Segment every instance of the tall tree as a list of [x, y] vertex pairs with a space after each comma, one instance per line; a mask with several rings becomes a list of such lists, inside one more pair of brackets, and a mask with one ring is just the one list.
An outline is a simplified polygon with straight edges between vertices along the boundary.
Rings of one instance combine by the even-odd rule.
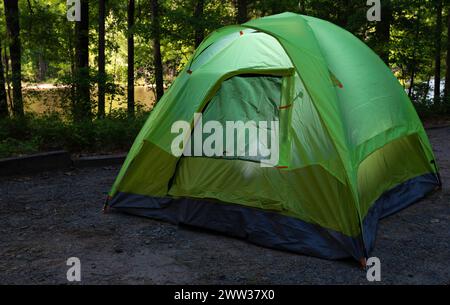
[[204, 11], [204, 0], [197, 0], [197, 2], [195, 6], [194, 14], [195, 30], [194, 36], [195, 42], [195, 48], [197, 48], [203, 40], [204, 38], [203, 9]]
[[89, 0], [80, 0], [80, 21], [76, 22], [75, 28], [76, 44], [75, 42], [76, 54], [76, 98], [74, 108], [74, 118], [76, 121], [91, 120], [90, 88], [89, 69]]
[[7, 54], [7, 49], [5, 45], [3, 55], [4, 56], [3, 61], [5, 64], [4, 68], [5, 70], [6, 80], [7, 94], [7, 98], [10, 102], [11, 106], [10, 108], [12, 109], [13, 107], [12, 103], [11, 88], [10, 83], [9, 64], [9, 58]]
[[105, 84], [106, 80], [105, 67], [105, 22], [106, 4], [106, 0], [99, 0], [98, 22], [99, 23], [98, 34], [98, 96], [98, 104], [97, 117], [102, 119], [105, 115]]
[[440, 96], [441, 66], [441, 46], [442, 24], [442, 0], [436, 0], [436, 16], [435, 39], [435, 57], [434, 84], [434, 102], [439, 104], [440, 100]]
[[127, 103], [128, 115], [133, 118], [135, 110], [134, 93], [134, 32], [134, 22], [135, 4], [135, 0], [128, 0], [128, 21], [127, 26], [128, 24], [128, 51], [127, 49], [128, 55], [128, 73], [127, 80], [128, 84], [127, 89]]
[[[447, 44], [446, 65], [446, 72], [445, 81], [444, 96], [444, 100], [446, 104], [450, 106], [450, 8], [448, 9], [447, 24]], [[450, 111], [450, 108], [447, 109]]]
[[[417, 48], [415, 43], [413, 46], [412, 57], [411, 61], [409, 63], [411, 73], [410, 80], [410, 85], [408, 91], [408, 97], [411, 98], [413, 93], [415, 77], [416, 76], [417, 54]], [[419, 7], [417, 11], [414, 23], [415, 23], [414, 37], [414, 41], [418, 41], [420, 35], [421, 7]]]
[[22, 96], [21, 75], [21, 47], [20, 36], [19, 15], [18, 0], [4, 0], [4, 4], [6, 20], [9, 42], [9, 48], [10, 54], [12, 75], [13, 91], [13, 113], [17, 116], [23, 116], [24, 112]]
[[163, 72], [161, 51], [160, 42], [160, 24], [159, 9], [159, 5], [158, 0], [151, 0], [152, 12], [152, 27], [153, 45], [154, 65], [155, 71], [156, 93], [156, 102], [158, 102], [161, 98], [164, 93], [163, 80]]
[[248, 21], [248, 5], [247, 0], [235, 0], [236, 12], [236, 20], [239, 25]]
[[1, 53], [1, 46], [0, 48], [0, 118], [3, 118], [8, 117], [8, 110], [7, 97], [5, 87], [5, 79], [4, 74], [3, 63]]
[[382, 1], [381, 14], [381, 21], [376, 22], [376, 41], [378, 49], [378, 54], [383, 61], [388, 65], [389, 65], [390, 36], [390, 32], [393, 15], [393, 10], [391, 0]]

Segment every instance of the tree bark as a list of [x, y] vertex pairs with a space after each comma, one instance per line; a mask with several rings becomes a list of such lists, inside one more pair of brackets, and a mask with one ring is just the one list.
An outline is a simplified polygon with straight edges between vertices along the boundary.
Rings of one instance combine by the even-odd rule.
[[[411, 65], [411, 69], [410, 86], [408, 90], [408, 97], [411, 98], [413, 90], [415, 77], [416, 69], [416, 56], [417, 51], [416, 44], [414, 44]], [[422, 8], [419, 8], [415, 20], [415, 41], [419, 41], [418, 40], [420, 33], [420, 9]]]
[[378, 49], [378, 54], [385, 64], [389, 66], [389, 53], [390, 47], [389, 49], [390, 39], [390, 31], [392, 20], [393, 14], [391, 2], [390, 0], [382, 1], [381, 14], [381, 21], [376, 22], [376, 33]]
[[48, 62], [47, 62], [41, 52], [38, 55], [38, 76], [37, 74], [38, 81], [42, 81], [45, 80], [47, 74], [48, 68]]
[[13, 111], [14, 115], [19, 116], [23, 116], [24, 112], [22, 96], [21, 79], [21, 47], [20, 36], [19, 15], [18, 0], [4, 0], [4, 4], [7, 28], [9, 40], [9, 45], [11, 64], [12, 75], [13, 91]]
[[236, 19], [237, 23], [240, 24], [244, 23], [248, 21], [248, 5], [247, 0], [236, 0], [236, 8], [237, 12]]
[[105, 84], [106, 80], [105, 67], [105, 22], [106, 4], [106, 0], [99, 0], [98, 14], [99, 14], [98, 45], [98, 104], [97, 117], [102, 119], [105, 115]]
[[422, 102], [425, 103], [429, 92], [430, 91], [430, 87], [431, 75], [428, 75], [426, 89], [422, 98]]
[[448, 13], [447, 20], [447, 31], [448, 35], [447, 40], [447, 45], [446, 64], [446, 73], [445, 80], [444, 97], [444, 102], [448, 105], [450, 105], [450, 8]]
[[[70, 74], [72, 79], [75, 79], [76, 75], [76, 51], [74, 47], [75, 41], [75, 27], [71, 26], [66, 34], [68, 35], [68, 43], [67, 50], [66, 50], [69, 55], [70, 61]], [[76, 90], [75, 85], [76, 85], [74, 81], [73, 80], [70, 84], [70, 100], [72, 109], [75, 109], [76, 99]]]
[[5, 87], [5, 80], [4, 73], [3, 62], [1, 54], [1, 46], [0, 48], [0, 118], [5, 118], [9, 116], [7, 100], [7, 97]]
[[7, 100], [9, 100], [10, 104], [10, 109], [14, 109], [13, 104], [11, 93], [10, 79], [9, 68], [9, 58], [7, 54], [7, 49], [5, 45], [4, 52], [5, 73], [6, 77], [7, 95]]
[[127, 85], [128, 83], [127, 90], [127, 105], [128, 113], [129, 117], [133, 117], [135, 112], [134, 91], [134, 32], [133, 34], [134, 28], [134, 22], [135, 4], [135, 0], [128, 0], [128, 14], [127, 12], [128, 19], [128, 36], [127, 34], [128, 40], [128, 68]]
[[436, 0], [436, 16], [435, 39], [435, 62], [434, 85], [434, 100], [435, 104], [440, 103], [440, 96], [441, 64], [441, 46], [442, 24], [442, 0]]
[[163, 80], [163, 74], [162, 59], [160, 47], [160, 28], [159, 9], [159, 5], [158, 0], [151, 0], [152, 10], [153, 14], [152, 15], [152, 25], [153, 43], [154, 63], [155, 71], [156, 93], [156, 102], [158, 102], [161, 98], [164, 93]]
[[203, 40], [204, 38], [204, 33], [203, 16], [204, 4], [204, 0], [197, 0], [194, 13], [194, 19], [196, 23], [194, 36], [195, 44], [195, 48], [197, 48]]
[[76, 100], [74, 112], [74, 119], [77, 121], [91, 120], [90, 90], [89, 67], [89, 23], [89, 0], [80, 0], [81, 7], [81, 18], [79, 22], [76, 22], [75, 30], [76, 34], [76, 44], [75, 42], [76, 52]]

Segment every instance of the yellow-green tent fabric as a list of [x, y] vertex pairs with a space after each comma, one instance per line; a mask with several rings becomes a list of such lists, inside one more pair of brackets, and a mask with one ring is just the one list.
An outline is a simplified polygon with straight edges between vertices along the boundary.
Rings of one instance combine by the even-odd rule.
[[[415, 202], [440, 184], [432, 150], [425, 132], [412, 104], [394, 75], [375, 53], [350, 33], [326, 21], [292, 13], [284, 13], [250, 21], [242, 25], [228, 26], [215, 31], [202, 42], [187, 65], [151, 112], [149, 118], [136, 139], [110, 192], [110, 206], [122, 211], [173, 222], [208, 228], [240, 237], [261, 245], [332, 259], [351, 256], [359, 260], [368, 256], [374, 244], [378, 220]], [[176, 135], [171, 132], [172, 123], [181, 120], [193, 123], [194, 113], [203, 113], [203, 119], [226, 120], [276, 120], [280, 123], [279, 162], [271, 167], [262, 167], [254, 160], [236, 157], [175, 156], [170, 147]]]

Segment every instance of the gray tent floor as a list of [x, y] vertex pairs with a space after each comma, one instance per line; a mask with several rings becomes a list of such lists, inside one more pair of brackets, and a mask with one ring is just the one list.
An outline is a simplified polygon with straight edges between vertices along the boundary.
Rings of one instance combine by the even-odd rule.
[[[308, 284], [368, 284], [365, 272], [361, 271], [352, 260], [330, 261], [260, 247], [238, 239], [199, 230], [176, 226], [161, 222], [117, 213], [101, 214], [101, 208], [105, 196], [120, 167], [109, 167], [80, 169], [67, 172], [50, 172], [27, 176], [0, 179], [0, 284], [55, 284], [66, 283], [67, 259], [74, 256], [81, 260], [82, 283], [87, 284]], [[396, 214], [381, 221], [375, 249], [372, 255], [381, 258], [381, 284], [450, 284], [450, 146], [450, 127], [427, 130], [437, 157], [444, 185], [443, 190]]]

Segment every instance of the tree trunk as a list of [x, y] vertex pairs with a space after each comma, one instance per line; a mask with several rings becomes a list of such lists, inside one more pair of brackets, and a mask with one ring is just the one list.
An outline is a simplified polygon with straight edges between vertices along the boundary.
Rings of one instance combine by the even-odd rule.
[[378, 49], [378, 54], [385, 64], [389, 66], [389, 53], [390, 47], [389, 49], [390, 39], [390, 31], [392, 20], [393, 14], [391, 2], [392, 1], [388, 0], [382, 2], [381, 13], [382, 18], [380, 22], [376, 22], [376, 37]]
[[89, 49], [88, 51], [89, 43], [89, 0], [80, 0], [81, 8], [81, 18], [79, 22], [76, 22], [75, 30], [76, 34], [76, 41], [75, 45], [76, 49], [76, 100], [74, 112], [74, 119], [77, 121], [91, 120], [90, 90], [89, 67]]
[[153, 44], [154, 62], [155, 70], [156, 92], [156, 102], [158, 102], [161, 98], [164, 93], [163, 80], [163, 73], [162, 60], [160, 46], [160, 28], [159, 11], [159, 7], [158, 0], [151, 0], [152, 10], [153, 14], [152, 15], [152, 24]]
[[97, 118], [104, 118], [105, 114], [105, 84], [106, 80], [105, 67], [105, 22], [106, 0], [99, 0], [98, 14], [99, 14], [98, 20], [99, 24], [98, 35], [99, 35], [98, 40], [98, 101]]
[[[411, 69], [410, 86], [408, 92], [408, 97], [411, 98], [414, 85], [415, 76], [416, 70], [416, 56], [417, 51], [416, 44], [414, 44], [413, 49], [413, 51], [411, 63]], [[415, 41], [418, 41], [420, 33], [420, 17], [421, 19], [420, 13], [420, 9], [422, 8], [419, 8], [415, 20]]]
[[446, 65], [446, 70], [445, 83], [444, 94], [445, 98], [444, 100], [447, 105], [450, 105], [450, 8], [449, 10], [447, 20], [447, 31], [448, 35], [447, 40], [447, 44]]
[[[75, 32], [74, 27], [70, 26], [67, 34], [68, 36], [68, 46], [67, 51], [69, 55], [70, 61], [70, 74], [72, 79], [75, 79], [76, 73], [76, 51], [74, 47], [75, 39]], [[76, 99], [76, 92], [75, 83], [73, 80], [70, 84], [70, 100], [72, 109], [75, 109]]]
[[5, 45], [4, 51], [4, 55], [5, 71], [6, 78], [7, 92], [7, 100], [9, 101], [10, 105], [10, 109], [14, 109], [13, 104], [11, 93], [10, 79], [9, 68], [9, 58], [7, 54], [7, 49]]
[[430, 87], [431, 75], [429, 75], [427, 79], [427, 82], [426, 89], [422, 98], [422, 102], [425, 103], [427, 99], [429, 91], [430, 91]]
[[13, 91], [13, 106], [14, 104], [13, 113], [17, 116], [23, 116], [24, 114], [21, 85], [21, 49], [20, 36], [19, 15], [18, 0], [4, 0], [4, 4], [7, 28], [9, 41], [9, 45], [11, 64], [12, 75]]
[[236, 0], [236, 7], [237, 11], [236, 20], [239, 25], [248, 21], [248, 7], [247, 0]]
[[8, 117], [8, 110], [7, 97], [5, 87], [5, 81], [3, 63], [1, 53], [1, 46], [0, 49], [0, 118], [4, 118]]
[[441, 46], [442, 24], [442, 0], [436, 0], [436, 17], [435, 40], [435, 62], [434, 85], [434, 102], [436, 106], [440, 102], [440, 91], [441, 69]]
[[47, 74], [48, 68], [48, 63], [44, 58], [42, 54], [40, 53], [38, 56], [38, 80], [41, 81], [45, 80]]
[[204, 33], [203, 16], [204, 4], [204, 0], [197, 0], [197, 3], [195, 7], [194, 16], [194, 21], [196, 22], [195, 29], [194, 37], [195, 41], [195, 48], [197, 48], [203, 40], [204, 38]]
[[128, 0], [128, 14], [127, 12], [128, 19], [128, 33], [127, 37], [128, 47], [127, 51], [128, 53], [128, 64], [127, 85], [128, 83], [127, 90], [127, 101], [128, 117], [134, 117], [135, 110], [134, 93], [134, 32], [133, 34], [134, 28], [134, 22], [135, 4], [135, 0]]

